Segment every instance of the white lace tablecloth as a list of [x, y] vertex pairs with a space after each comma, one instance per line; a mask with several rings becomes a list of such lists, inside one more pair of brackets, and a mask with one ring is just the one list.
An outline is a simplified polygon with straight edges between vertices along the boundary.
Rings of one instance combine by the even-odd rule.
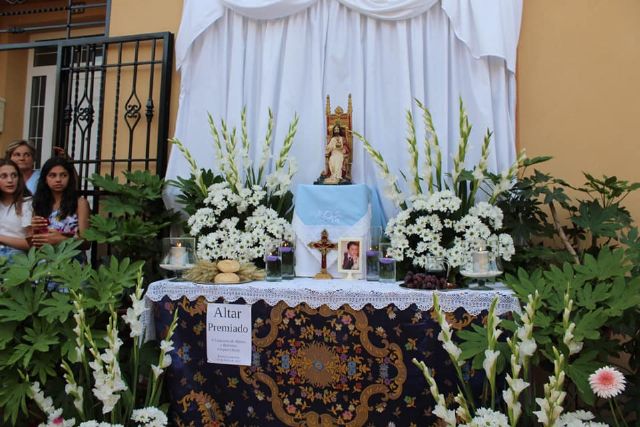
[[324, 304], [335, 310], [346, 303], [355, 309], [362, 309], [366, 304], [371, 304], [376, 308], [383, 308], [391, 304], [402, 310], [414, 304], [421, 310], [432, 309], [434, 292], [438, 294], [441, 306], [445, 312], [452, 312], [459, 308], [464, 308], [469, 314], [476, 315], [488, 309], [495, 296], [499, 298], [496, 310], [498, 315], [513, 311], [520, 312], [520, 307], [517, 297], [509, 290], [499, 290], [483, 291], [467, 289], [442, 291], [434, 291], [407, 289], [392, 283], [369, 282], [362, 280], [317, 280], [309, 278], [297, 278], [289, 281], [273, 282], [257, 281], [244, 284], [226, 285], [201, 284], [164, 280], [151, 283], [144, 297], [149, 301], [156, 302], [167, 296], [174, 301], [186, 296], [191, 302], [201, 296], [212, 302], [222, 297], [227, 302], [234, 302], [242, 297], [248, 305], [263, 300], [270, 305], [276, 305], [280, 300], [292, 307], [304, 302], [313, 308], [317, 308]]

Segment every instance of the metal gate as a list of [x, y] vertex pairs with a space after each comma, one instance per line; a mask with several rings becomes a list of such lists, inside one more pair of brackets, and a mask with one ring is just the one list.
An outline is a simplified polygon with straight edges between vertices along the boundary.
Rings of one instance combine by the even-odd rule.
[[[55, 93], [53, 121], [53, 146], [61, 147], [74, 162], [79, 175], [82, 195], [92, 197], [98, 196], [87, 179], [94, 173], [118, 176], [123, 171], [138, 169], [150, 170], [163, 177], [166, 167], [173, 43], [173, 34], [166, 32], [116, 37], [90, 37], [15, 44], [0, 44], [0, 51], [23, 49], [37, 49], [48, 48], [57, 52]], [[42, 159], [48, 158], [52, 152], [43, 152]], [[94, 199], [93, 209], [97, 212], [98, 204]]]
[[76, 39], [60, 41], [58, 48], [56, 104], [54, 122], [54, 145], [62, 148], [74, 160], [80, 179], [82, 193], [88, 196], [96, 196], [87, 178], [94, 173], [118, 176], [121, 172], [136, 169], [151, 170], [160, 175], [164, 175], [166, 165], [173, 41], [172, 33], [156, 33], [121, 37]]

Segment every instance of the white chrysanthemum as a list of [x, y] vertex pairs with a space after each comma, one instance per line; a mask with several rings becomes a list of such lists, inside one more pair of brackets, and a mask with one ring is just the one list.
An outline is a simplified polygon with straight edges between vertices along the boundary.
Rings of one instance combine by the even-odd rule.
[[565, 413], [561, 415], [556, 425], [556, 426], [561, 427], [608, 427], [608, 424], [592, 421], [595, 417], [591, 412], [579, 410], [574, 412]]
[[459, 427], [509, 427], [509, 422], [507, 417], [503, 413], [499, 412], [486, 408], [479, 408], [476, 412], [474, 417], [470, 423], [467, 424], [463, 424]]
[[412, 206], [402, 211], [388, 222], [386, 232], [391, 242], [391, 255], [399, 261], [409, 258], [414, 266], [426, 269], [430, 257], [440, 258], [450, 267], [458, 267], [469, 264], [472, 252], [485, 247], [500, 257], [509, 260], [515, 251], [511, 237], [505, 234], [495, 234], [502, 226], [503, 215], [500, 209], [485, 202], [481, 202], [460, 218], [456, 219], [462, 202], [453, 192], [447, 190], [436, 192], [428, 196], [422, 195], [412, 196], [409, 200]]
[[157, 408], [153, 407], [146, 407], [148, 408], [138, 409], [133, 411], [131, 418], [134, 421], [141, 423], [146, 427], [163, 427], [167, 425], [168, 421], [166, 414]]
[[125, 427], [121, 424], [113, 424], [106, 422], [98, 422], [94, 420], [90, 420], [92, 421], [86, 421], [81, 423], [78, 427]]

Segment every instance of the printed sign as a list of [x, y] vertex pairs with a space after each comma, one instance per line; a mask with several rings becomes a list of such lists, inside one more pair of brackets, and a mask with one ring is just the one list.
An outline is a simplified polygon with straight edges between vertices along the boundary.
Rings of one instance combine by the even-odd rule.
[[209, 363], [251, 366], [251, 334], [252, 330], [251, 321], [251, 305], [237, 304], [225, 304], [209, 303], [207, 309], [207, 326], [206, 330], [207, 350], [207, 359]]

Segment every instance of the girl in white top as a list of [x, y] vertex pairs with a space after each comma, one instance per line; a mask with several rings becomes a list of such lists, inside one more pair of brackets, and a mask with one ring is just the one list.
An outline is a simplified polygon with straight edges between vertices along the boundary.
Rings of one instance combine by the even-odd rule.
[[27, 238], [31, 232], [31, 224], [32, 210], [30, 198], [25, 200], [24, 198], [25, 188], [25, 182], [16, 163], [10, 160], [0, 159], [0, 257], [7, 257], [10, 261], [13, 255], [29, 249], [29, 245]]

